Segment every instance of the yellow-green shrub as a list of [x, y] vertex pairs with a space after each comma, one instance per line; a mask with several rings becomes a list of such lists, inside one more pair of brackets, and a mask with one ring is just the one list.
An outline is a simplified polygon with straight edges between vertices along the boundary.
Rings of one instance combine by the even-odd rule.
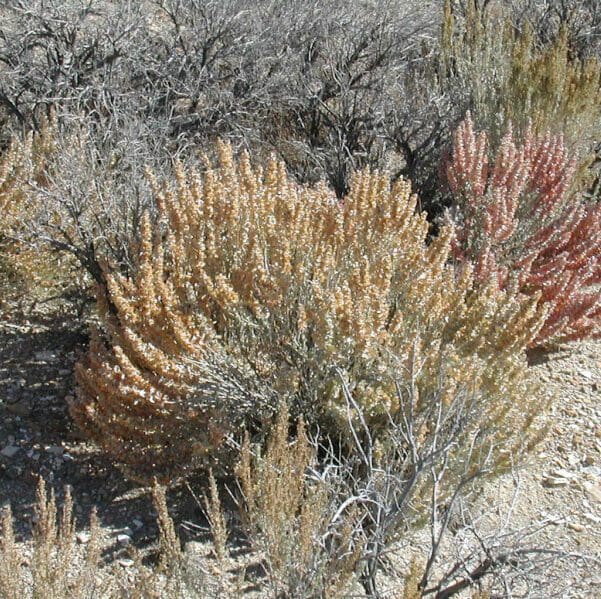
[[570, 50], [568, 28], [562, 27], [555, 39], [543, 44], [527, 24], [518, 29], [513, 25], [508, 10], [498, 2], [481, 4], [468, 0], [463, 11], [458, 10], [453, 0], [446, 0], [441, 37], [441, 80], [444, 87], [451, 85], [454, 80], [468, 94], [470, 107], [477, 125], [489, 131], [494, 144], [499, 140], [510, 122], [521, 134], [530, 124], [534, 133], [538, 135], [548, 132], [564, 135], [568, 146], [586, 152], [590, 151], [601, 133], [601, 66], [595, 57], [580, 62]]
[[432, 396], [444, 407], [457, 393], [468, 392], [479, 398], [480, 426], [495, 427], [495, 440], [502, 444], [520, 436], [518, 445], [530, 438], [529, 428], [540, 403], [526, 382], [523, 351], [540, 327], [542, 315], [535, 310], [536, 298], [522, 302], [489, 286], [474, 294], [470, 268], [457, 272], [447, 264], [452, 230], [446, 229], [428, 246], [426, 216], [415, 212], [416, 199], [405, 180], [391, 186], [386, 176], [366, 171], [355, 175], [349, 194], [340, 202], [323, 184], [304, 188], [288, 178], [283, 165], [272, 159], [265, 168], [253, 167], [245, 154], [237, 164], [228, 145], [219, 146], [219, 165], [200, 174], [177, 167], [175, 184], [154, 184], [158, 216], [143, 218], [136, 270], [128, 277], [107, 273], [108, 288], [98, 294], [102, 329], [96, 332], [86, 359], [77, 367], [78, 398], [70, 408], [75, 421], [98, 443], [129, 468], [131, 475], [143, 478], [160, 473], [166, 480], [219, 453], [227, 436], [244, 424], [257, 427], [284, 399], [294, 411], [333, 436], [349, 439], [348, 408], [341, 384], [341, 372], [374, 434], [387, 428], [388, 418], [399, 409], [395, 379], [416, 388], [415, 410], [431, 405]]
[[44, 271], [56, 272], [59, 267], [56, 260], [46, 255], [41, 255], [38, 249], [33, 249], [22, 241], [31, 222], [29, 216], [37, 210], [35, 203], [35, 188], [46, 184], [53, 155], [56, 150], [54, 136], [54, 120], [44, 120], [38, 133], [30, 132], [22, 137], [14, 136], [7, 151], [0, 158], [0, 295], [9, 295], [8, 289], [15, 287], [21, 293], [46, 277]]

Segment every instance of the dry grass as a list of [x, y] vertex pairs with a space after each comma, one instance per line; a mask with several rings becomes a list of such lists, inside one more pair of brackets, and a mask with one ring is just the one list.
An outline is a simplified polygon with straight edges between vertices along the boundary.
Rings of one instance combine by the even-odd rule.
[[0, 598], [5, 599], [70, 599], [101, 596], [104, 590], [96, 578], [100, 566], [101, 536], [99, 524], [94, 511], [90, 518], [89, 540], [84, 556], [78, 555], [73, 514], [73, 502], [68, 488], [59, 515], [53, 491], [47, 493], [44, 481], [40, 479], [37, 492], [37, 500], [35, 512], [36, 520], [32, 533], [31, 551], [24, 552], [22, 545], [17, 543], [14, 534], [10, 508], [4, 513], [0, 538]]
[[340, 521], [335, 521], [336, 498], [326, 481], [312, 480], [306, 475], [316, 464], [316, 447], [308, 440], [302, 420], [298, 423], [294, 441], [289, 441], [289, 422], [287, 410], [282, 408], [274, 425], [264, 453], [254, 452], [247, 436], [242, 448], [237, 472], [243, 499], [241, 504], [244, 527], [253, 550], [263, 556], [267, 580], [266, 585], [273, 596], [298, 597], [345, 597], [353, 583], [363, 549], [359, 521], [346, 514]]

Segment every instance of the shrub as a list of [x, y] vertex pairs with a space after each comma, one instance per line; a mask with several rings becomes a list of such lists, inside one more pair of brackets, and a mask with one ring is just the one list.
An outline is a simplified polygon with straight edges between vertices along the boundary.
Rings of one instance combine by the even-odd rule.
[[74, 568], [77, 549], [72, 499], [68, 488], [66, 493], [61, 513], [59, 518], [54, 493], [47, 494], [44, 481], [40, 479], [37, 491], [37, 500], [35, 509], [36, 521], [33, 531], [33, 545], [30, 558], [25, 555], [22, 546], [18, 545], [15, 538], [10, 507], [4, 512], [0, 528], [0, 599], [13, 599], [45, 597], [52, 599], [78, 598], [104, 592], [103, 585], [98, 582], [96, 576], [100, 563], [101, 539], [100, 526], [94, 511], [90, 518], [90, 538], [84, 560]]
[[15, 294], [10, 292], [15, 290], [19, 291], [18, 295], [38, 284], [48, 284], [50, 277], [45, 276], [48, 271], [59, 271], [60, 267], [55, 259], [47, 254], [39, 254], [39, 247], [34, 247], [34, 236], [29, 237], [30, 244], [24, 240], [29, 227], [33, 222], [29, 215], [37, 210], [34, 200], [34, 186], [46, 184], [50, 165], [55, 155], [55, 122], [51, 119], [44, 119], [41, 125], [40, 131], [36, 133], [31, 132], [22, 136], [13, 136], [9, 146], [0, 159], [0, 295], [8, 297]]
[[0, 62], [3, 76], [0, 82], [0, 105], [10, 122], [29, 127], [50, 106], [64, 112], [89, 114], [118, 120], [124, 113], [143, 123], [154, 123], [164, 136], [162, 142], [180, 148], [188, 142], [208, 144], [220, 136], [267, 154], [275, 149], [303, 181], [328, 179], [340, 195], [346, 191], [353, 168], [382, 164], [397, 138], [418, 146], [424, 126], [414, 124], [413, 95], [401, 81], [423, 58], [417, 47], [431, 37], [440, 12], [435, 3], [405, 2], [402, 6], [386, 0], [377, 0], [374, 6], [335, 0], [324, 0], [318, 4], [283, 2], [224, 0], [189, 1], [157, 0], [146, 6], [127, 6], [104, 0], [87, 3], [58, 0], [50, 6], [43, 0], [32, 0], [26, 4], [11, 1], [0, 6]]
[[557, 31], [547, 31], [547, 39], [541, 39], [542, 32], [536, 33], [528, 22], [515, 26], [511, 10], [499, 2], [483, 3], [468, 0], [463, 11], [458, 10], [457, 3], [446, 0], [441, 39], [441, 71], [445, 87], [467, 90], [468, 103], [477, 125], [488, 131], [493, 143], [497, 143], [511, 121], [517, 133], [523, 133], [530, 125], [537, 135], [549, 131], [555, 134], [563, 134], [568, 147], [582, 150], [585, 156], [599, 140], [599, 119], [601, 112], [601, 65], [595, 57], [578, 59], [570, 46], [570, 30], [567, 24]]
[[355, 399], [365, 411], [371, 427], [385, 429], [390, 415], [398, 409], [395, 389], [385, 375], [389, 370], [402, 371], [409, 357], [424, 350], [424, 364], [415, 382], [422, 394], [441, 393], [450, 399], [458, 388], [475, 386], [483, 392], [483, 414], [503, 420], [502, 414], [518, 411], [524, 425], [536, 403], [525, 382], [522, 349], [533, 340], [541, 320], [534, 298], [522, 303], [489, 287], [472, 294], [470, 268], [459, 274], [446, 265], [452, 231], [448, 228], [428, 246], [424, 243], [429, 229], [424, 214], [415, 213], [416, 198], [403, 180], [391, 187], [385, 175], [363, 172], [356, 175], [349, 194], [341, 202], [323, 185], [300, 187], [288, 178], [283, 165], [272, 159], [265, 168], [253, 168], [246, 154], [236, 165], [228, 145], [219, 146], [220, 165], [201, 176], [178, 167], [175, 186], [154, 184], [158, 218], [143, 218], [136, 268], [130, 277], [109, 274], [107, 288], [99, 294], [102, 329], [96, 333], [87, 357], [78, 367], [79, 397], [70, 408], [74, 418], [98, 443], [138, 475], [184, 471], [195, 466], [199, 458], [214, 454], [243, 421], [254, 428], [284, 400], [310, 423], [320, 423], [325, 431], [348, 440], [347, 409], [336, 368], [347, 374]]
[[15, 221], [26, 211], [29, 192], [32, 184], [44, 184], [47, 176], [47, 169], [55, 153], [55, 122], [51, 119], [45, 119], [38, 133], [30, 132], [22, 137], [18, 136], [12, 137], [10, 145], [0, 160], [0, 233], [7, 233], [10, 228], [15, 225]]
[[511, 129], [504, 137], [491, 164], [488, 158], [488, 136], [484, 131], [476, 134], [470, 115], [455, 132], [453, 151], [447, 170], [449, 184], [458, 207], [458, 212], [454, 254], [460, 262], [469, 261], [473, 263], [476, 280], [483, 285], [492, 278], [501, 289], [514, 289], [526, 295], [539, 294], [538, 304], [547, 310], [546, 321], [531, 345], [539, 345], [598, 336], [601, 331], [601, 294], [597, 286], [601, 281], [601, 204], [586, 204], [573, 189], [575, 163], [561, 138], [550, 135], [538, 137], [528, 130], [522, 142], [517, 142]]

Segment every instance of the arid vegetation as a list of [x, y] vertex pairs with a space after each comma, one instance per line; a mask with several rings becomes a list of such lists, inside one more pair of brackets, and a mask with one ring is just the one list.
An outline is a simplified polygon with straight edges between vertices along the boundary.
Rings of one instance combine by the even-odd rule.
[[[448, 0], [443, 3], [374, 1], [277, 2], [13, 0], [0, 7], [0, 310], [51, 286], [90, 336], [75, 368], [68, 410], [76, 429], [128, 478], [151, 489], [159, 534], [151, 556], [133, 549], [127, 574], [103, 552], [103, 529], [93, 511], [84, 551], [76, 537], [72, 495], [67, 489], [59, 517], [55, 496], [40, 477], [35, 523], [28, 543], [18, 539], [9, 507], [0, 524], [0, 599], [28, 597], [383, 597], [383, 577], [394, 580], [398, 597], [508, 596], [546, 593], [540, 573], [564, 560], [587, 560], [587, 556], [529, 544], [530, 529], [482, 534], [471, 511], [479, 484], [520, 468], [545, 436], [557, 399], [530, 374], [527, 352], [599, 337], [601, 330], [601, 212], [598, 165], [601, 142], [601, 25], [594, 3], [565, 0]], [[195, 477], [206, 480], [201, 505], [212, 555], [199, 566], [183, 549], [166, 493]], [[424, 546], [410, 548], [404, 567], [394, 568], [394, 547], [420, 531], [429, 531]], [[242, 547], [252, 558], [257, 582], [250, 586], [237, 556]]]

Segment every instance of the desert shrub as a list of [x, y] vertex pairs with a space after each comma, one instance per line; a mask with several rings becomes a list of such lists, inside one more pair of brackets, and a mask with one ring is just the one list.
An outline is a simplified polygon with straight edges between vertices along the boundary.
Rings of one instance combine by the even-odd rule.
[[40, 479], [37, 492], [36, 515], [31, 551], [28, 556], [22, 546], [16, 543], [10, 507], [4, 512], [0, 529], [0, 598], [5, 599], [14, 599], [44, 597], [55, 599], [77, 598], [102, 594], [105, 590], [95, 577], [100, 566], [101, 536], [98, 519], [93, 511], [90, 520], [90, 538], [84, 558], [76, 564], [77, 545], [75, 535], [75, 522], [73, 516], [73, 503], [69, 490], [66, 492], [61, 512], [59, 517], [54, 492], [47, 493], [44, 481]]
[[0, 599], [36, 599], [44, 596], [50, 599], [74, 599], [102, 597], [113, 599], [157, 599], [163, 597], [199, 598], [209, 596], [200, 573], [189, 571], [175, 527], [167, 508], [165, 489], [155, 484], [152, 489], [152, 500], [157, 513], [158, 534], [155, 564], [144, 563], [140, 551], [132, 550], [134, 564], [129, 573], [116, 564], [109, 564], [102, 554], [106, 548], [104, 534], [95, 510], [90, 514], [89, 537], [84, 551], [77, 540], [72, 497], [67, 487], [60, 511], [53, 491], [47, 492], [45, 481], [39, 480], [35, 508], [36, 520], [32, 530], [32, 538], [30, 542], [17, 541], [10, 507], [5, 509], [0, 520]]
[[394, 2], [383, 0], [368, 4], [335, 0], [311, 3], [226, 0], [190, 1], [159, 0], [142, 5], [123, 5], [105, 0], [60, 0], [49, 5], [43, 0], [5, 3], [0, 9], [0, 61], [3, 77], [0, 83], [0, 107], [11, 125], [32, 127], [49, 107], [74, 114], [83, 113], [118, 119], [123, 111], [140, 121], [160, 123], [166, 142], [179, 147], [190, 142], [207, 145], [220, 136], [266, 156], [275, 150], [301, 181], [328, 180], [340, 196], [347, 190], [353, 169], [385, 165], [394, 151], [402, 157], [398, 168], [406, 176], [424, 173], [418, 157], [425, 160], [439, 139], [436, 115], [440, 117], [449, 107], [413, 77], [421, 63], [436, 53], [432, 40], [441, 15], [439, 2]]
[[476, 124], [488, 131], [493, 143], [498, 143], [510, 121], [518, 133], [523, 133], [530, 125], [536, 134], [548, 132], [563, 134], [568, 147], [583, 151], [583, 160], [600, 138], [599, 119], [601, 109], [601, 65], [596, 57], [577, 58], [570, 44], [571, 34], [568, 21], [560, 28], [545, 28], [546, 37], [541, 30], [535, 31], [528, 22], [515, 23], [511, 10], [499, 2], [481, 3], [470, 0], [464, 3], [446, 1], [441, 38], [441, 67], [443, 86], [464, 90]]
[[29, 207], [27, 203], [31, 185], [36, 184], [43, 185], [46, 180], [48, 166], [56, 152], [55, 139], [55, 121], [51, 118], [44, 119], [38, 132], [31, 132], [22, 136], [13, 136], [9, 146], [2, 156], [0, 164], [0, 232], [7, 232], [26, 211]]
[[549, 135], [538, 137], [529, 129], [521, 141], [516, 140], [511, 129], [505, 136], [489, 165], [488, 135], [484, 132], [476, 133], [469, 115], [455, 133], [452, 157], [447, 168], [448, 178], [458, 209], [454, 254], [457, 260], [473, 262], [476, 280], [483, 285], [492, 278], [500, 288], [515, 289], [526, 295], [540, 294], [538, 302], [547, 309], [546, 321], [531, 344], [538, 345], [599, 335], [601, 320], [600, 294], [597, 286], [601, 280], [601, 205], [586, 202], [575, 192], [573, 181], [576, 165], [562, 138]]
[[429, 229], [424, 214], [415, 213], [416, 198], [404, 180], [392, 185], [383, 174], [358, 173], [348, 195], [340, 202], [323, 184], [302, 188], [288, 178], [283, 164], [272, 159], [265, 168], [252, 167], [246, 154], [237, 164], [228, 145], [219, 146], [220, 164], [200, 174], [177, 167], [175, 185], [154, 183], [158, 218], [143, 217], [135, 271], [129, 276], [107, 275], [107, 288], [100, 293], [101, 329], [97, 332], [86, 359], [77, 367], [78, 399], [71, 407], [72, 416], [89, 435], [139, 477], [160, 472], [166, 476], [193, 468], [201, 458], [215, 454], [242, 422], [257, 429], [282, 399], [288, 401], [293, 411], [337, 437], [348, 440], [347, 410], [336, 368], [347, 374], [357, 402], [365, 411], [371, 427], [386, 429], [389, 415], [399, 409], [394, 388], [384, 375], [389, 369], [400, 370], [416, 349], [429, 348], [416, 384], [425, 396], [438, 392], [449, 398], [462, 386], [476, 385], [487, 398], [482, 417], [498, 420], [503, 434], [505, 417], [519, 407], [519, 419], [526, 428], [537, 402], [527, 388], [521, 351], [534, 338], [542, 316], [535, 308], [536, 297], [522, 303], [490, 286], [473, 294], [471, 269], [458, 273], [446, 265], [452, 231], [447, 229], [427, 247], [425, 241]]
[[12, 136], [8, 149], [0, 158], [0, 295], [8, 297], [17, 296], [39, 285], [48, 285], [54, 274], [61, 271], [60, 261], [46, 253], [40, 252], [34, 235], [26, 240], [32, 221], [29, 214], [36, 211], [34, 187], [46, 185], [49, 169], [56, 154], [55, 135], [55, 123], [53, 119], [43, 119], [38, 132]]

